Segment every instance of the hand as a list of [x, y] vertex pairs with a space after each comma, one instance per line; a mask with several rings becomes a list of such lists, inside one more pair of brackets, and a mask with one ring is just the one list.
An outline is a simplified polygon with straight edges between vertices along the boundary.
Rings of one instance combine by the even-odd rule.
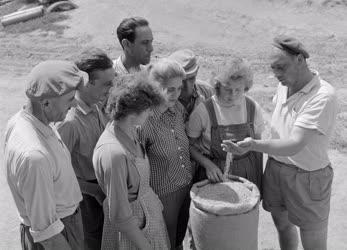
[[207, 168], [206, 169], [206, 174], [209, 180], [214, 183], [221, 182], [224, 180], [222, 171], [216, 166], [215, 165]]
[[103, 192], [100, 187], [98, 187], [94, 195], [94, 197], [102, 207], [103, 203], [103, 202], [106, 197], [104, 193]]
[[254, 140], [252, 138], [248, 137], [249, 138], [246, 138], [242, 141], [235, 143], [230, 140], [223, 140], [223, 142], [221, 145], [224, 151], [234, 153], [232, 154], [241, 155], [246, 153], [249, 151], [251, 151], [254, 144]]

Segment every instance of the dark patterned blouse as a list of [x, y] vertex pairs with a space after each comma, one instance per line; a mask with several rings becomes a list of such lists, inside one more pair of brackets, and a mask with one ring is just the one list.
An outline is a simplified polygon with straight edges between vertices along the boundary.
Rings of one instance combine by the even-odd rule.
[[174, 106], [161, 113], [158, 109], [154, 110], [153, 115], [149, 117], [140, 130], [140, 138], [144, 145], [148, 155], [151, 171], [150, 183], [155, 192], [160, 196], [165, 196], [182, 188], [190, 184], [192, 180], [192, 169], [190, 161], [189, 142], [185, 130], [185, 109], [178, 101]]

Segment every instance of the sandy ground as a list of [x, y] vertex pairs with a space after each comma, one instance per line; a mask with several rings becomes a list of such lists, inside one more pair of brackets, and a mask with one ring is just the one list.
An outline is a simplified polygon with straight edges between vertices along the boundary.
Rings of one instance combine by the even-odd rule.
[[[347, 89], [343, 79], [347, 78], [347, 32], [347, 1], [253, 0], [234, 1], [230, 0], [195, 0], [187, 1], [149, 0], [145, 1], [131, 0], [123, 1], [105, 0], [101, 1], [85, 0], [74, 0], [80, 7], [70, 12], [55, 14], [0, 30], [0, 132], [3, 133], [7, 119], [21, 107], [24, 101], [23, 84], [26, 75], [32, 66], [45, 59], [71, 58], [85, 46], [99, 46], [116, 58], [121, 50], [114, 33], [116, 26], [124, 17], [132, 15], [145, 16], [150, 22], [155, 36], [153, 60], [164, 56], [176, 49], [187, 47], [192, 49], [201, 56], [200, 78], [208, 79], [216, 64], [220, 63], [236, 55], [245, 57], [252, 63], [255, 73], [255, 85], [251, 93], [263, 106], [266, 111], [271, 112], [270, 98], [274, 91], [275, 82], [270, 73], [267, 54], [270, 49], [273, 36], [282, 33], [294, 35], [301, 39], [307, 46], [312, 55], [310, 62], [311, 66], [319, 71], [323, 77], [332, 83], [337, 88], [340, 102], [339, 126], [335, 133], [334, 141], [331, 146], [330, 156], [335, 170], [329, 229], [329, 249], [343, 250], [347, 248], [345, 237], [347, 230], [344, 210], [347, 205], [346, 184], [347, 170], [344, 166], [347, 161], [346, 146], [347, 140]], [[17, 212], [5, 179], [2, 161], [3, 156], [0, 152], [1, 171], [0, 178], [0, 249], [20, 249]], [[259, 232], [259, 249], [279, 249], [275, 229], [268, 214], [261, 209]], [[6, 6], [0, 6], [0, 15], [4, 13]]]

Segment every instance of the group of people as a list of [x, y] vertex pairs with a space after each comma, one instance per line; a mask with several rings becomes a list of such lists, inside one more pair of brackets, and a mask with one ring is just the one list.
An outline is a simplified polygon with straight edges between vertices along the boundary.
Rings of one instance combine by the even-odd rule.
[[[320, 78], [318, 72], [310, 70], [306, 61], [309, 55], [303, 44], [293, 37], [279, 36], [274, 39], [271, 55], [271, 69], [280, 83], [274, 98], [275, 108], [271, 123], [271, 139], [262, 140], [261, 135], [265, 127], [261, 106], [246, 94], [253, 85], [253, 74], [249, 64], [243, 58], [234, 58], [220, 66], [209, 83], [196, 79], [199, 69], [198, 57], [189, 49], [179, 50], [151, 64], [153, 35], [147, 19], [139, 17], [125, 18], [116, 30], [123, 52], [114, 62], [102, 49], [90, 48], [81, 53], [74, 62], [52, 60], [39, 63], [33, 68], [28, 77], [25, 91], [28, 103], [8, 121], [5, 136], [5, 161], [8, 182], [21, 220], [20, 228], [22, 249], [181, 249], [186, 232], [190, 236], [189, 222], [190, 190], [194, 183], [207, 178], [213, 183], [223, 181], [227, 151], [234, 155], [229, 172], [255, 182], [261, 192], [264, 210], [270, 211], [278, 232], [281, 249], [298, 249], [298, 237], [295, 225], [299, 227], [304, 249], [326, 249], [328, 221], [333, 173], [327, 153], [328, 143], [334, 126], [337, 109], [336, 95], [332, 86]], [[263, 171], [263, 152], [269, 155], [265, 171]], [[190, 246], [194, 248], [193, 238]]]

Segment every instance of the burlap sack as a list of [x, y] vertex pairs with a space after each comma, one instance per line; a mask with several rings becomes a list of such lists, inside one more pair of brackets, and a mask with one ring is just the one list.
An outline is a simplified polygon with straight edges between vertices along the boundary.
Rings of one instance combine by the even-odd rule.
[[232, 249], [247, 250], [252, 250], [257, 249], [258, 243], [258, 236], [259, 205], [260, 195], [256, 185], [243, 178], [233, 176], [229, 176], [229, 181], [217, 184], [210, 184], [207, 180], [195, 184], [192, 189], [190, 194], [192, 199], [190, 210], [190, 217], [193, 237], [196, 249], [201, 250], [228, 250]]

